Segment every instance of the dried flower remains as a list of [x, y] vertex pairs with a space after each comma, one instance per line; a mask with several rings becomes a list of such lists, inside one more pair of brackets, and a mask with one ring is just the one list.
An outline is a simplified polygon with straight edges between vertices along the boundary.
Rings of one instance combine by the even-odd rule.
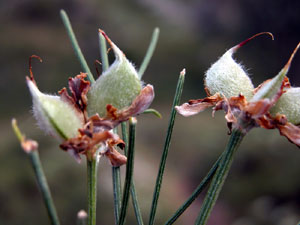
[[285, 136], [293, 143], [300, 146], [300, 113], [300, 106], [299, 104], [300, 88], [292, 88], [286, 75], [288, 71], [295, 54], [300, 46], [300, 42], [296, 47], [285, 66], [274, 78], [267, 80], [257, 87], [252, 89], [252, 82], [244, 71], [242, 67], [231, 58], [233, 53], [250, 40], [259, 35], [264, 34], [273, 35], [267, 32], [263, 32], [253, 36], [230, 49], [206, 72], [205, 81], [205, 89], [208, 96], [203, 99], [191, 100], [175, 108], [182, 116], [191, 116], [203, 111], [208, 108], [213, 107], [213, 114], [219, 110], [225, 110], [225, 116], [230, 134], [233, 129], [237, 129], [245, 133], [255, 127], [261, 127], [267, 129], [278, 129], [281, 135]]
[[122, 122], [140, 114], [148, 108], [154, 99], [154, 90], [152, 85], [142, 86], [141, 82], [136, 75], [135, 69], [118, 47], [111, 41], [103, 31], [101, 32], [110, 44], [115, 53], [116, 59], [114, 63], [99, 77], [95, 83], [91, 85], [86, 79], [87, 75], [85, 73], [81, 73], [73, 78], [69, 78], [69, 87], [70, 95], [65, 87], [59, 92], [59, 96], [42, 94], [38, 89], [32, 73], [31, 60], [33, 57], [41, 60], [38, 56], [32, 55], [29, 63], [30, 77], [26, 77], [28, 86], [33, 100], [33, 111], [36, 118], [41, 129], [61, 140], [60, 147], [64, 150], [69, 152], [79, 163], [81, 159], [80, 155], [86, 155], [88, 159], [92, 159], [97, 154], [105, 155], [110, 161], [113, 166], [119, 166], [125, 164], [127, 160], [125, 156], [118, 152], [116, 148], [124, 149], [125, 144], [121, 138], [111, 130]]

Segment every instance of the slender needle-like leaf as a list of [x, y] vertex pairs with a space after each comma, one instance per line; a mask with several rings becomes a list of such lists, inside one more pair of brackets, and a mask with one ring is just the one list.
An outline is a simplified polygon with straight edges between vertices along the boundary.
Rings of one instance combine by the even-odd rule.
[[114, 205], [115, 225], [116, 223], [117, 225], [119, 218], [120, 214], [121, 202], [121, 195], [122, 197], [121, 188], [121, 183], [120, 168], [119, 166], [115, 167], [116, 166], [112, 166], [112, 171], [113, 187]]
[[95, 81], [94, 78], [93, 74], [92, 74], [84, 57], [78, 43], [74, 33], [69, 19], [68, 16], [64, 10], [61, 10], [60, 13], [62, 20], [67, 31], [68, 35], [70, 39], [74, 50], [77, 57], [80, 62], [83, 72], [87, 73], [87, 78], [88, 76], [89, 81], [93, 83]]
[[[132, 202], [134, 209], [135, 214], [138, 224], [139, 225], [144, 225], [143, 220], [140, 208], [138, 201], [137, 195], [135, 187], [135, 183], [133, 179], [132, 180], [131, 188], [130, 190], [131, 192]], [[121, 124], [122, 132], [122, 136], [123, 140], [126, 144], [125, 150], [125, 154], [127, 157], [128, 150], [127, 152], [128, 140], [127, 134], [126, 123], [124, 122], [122, 123]]]
[[159, 28], [156, 27], [153, 32], [150, 43], [145, 56], [141, 65], [138, 72], [139, 78], [141, 79], [144, 73], [148, 66], [153, 54], [156, 47], [159, 36]]
[[122, 225], [124, 224], [127, 210], [128, 202], [130, 194], [130, 190], [132, 182], [133, 173], [134, 165], [134, 157], [135, 137], [136, 120], [133, 116], [129, 121], [129, 139], [127, 156], [126, 173], [124, 188], [122, 203], [119, 221], [117, 225]]
[[30, 140], [26, 140], [25, 136], [22, 134], [17, 125], [16, 119], [12, 119], [12, 127], [24, 150], [28, 155], [30, 159], [31, 165], [34, 171], [39, 189], [40, 189], [48, 214], [50, 220], [52, 225], [59, 225], [60, 223], [57, 214], [56, 210], [51, 194], [46, 177], [43, 170], [40, 159], [37, 147], [37, 143], [35, 149], [26, 149], [26, 146], [31, 143], [36, 143], [35, 141]]
[[214, 164], [205, 177], [200, 183], [191, 195], [184, 203], [176, 212], [165, 224], [166, 225], [170, 225], [174, 223], [184, 212], [192, 203], [201, 193], [204, 189], [209, 183], [213, 177], [218, 167], [218, 165], [221, 159], [223, 154], [222, 154]]
[[88, 203], [88, 225], [96, 225], [96, 213], [97, 193], [97, 173], [98, 169], [99, 155], [98, 155], [89, 160], [87, 156], [87, 175]]
[[238, 148], [244, 136], [242, 132], [238, 130], [234, 130], [232, 133], [228, 144], [220, 162], [217, 170], [214, 176], [206, 195], [203, 203], [198, 217], [196, 220], [195, 225], [205, 225], [215, 204], [227, 176], [233, 161], [234, 154]]
[[101, 56], [102, 70], [103, 72], [107, 70], [109, 67], [109, 63], [108, 59], [107, 50], [106, 41], [104, 37], [101, 33], [101, 32], [98, 33], [99, 39], [100, 55]]
[[170, 145], [172, 134], [173, 129], [175, 121], [176, 113], [175, 106], [178, 105], [181, 97], [184, 82], [185, 74], [185, 68], [180, 74], [175, 94], [171, 111], [167, 133], [164, 148], [161, 159], [155, 187], [153, 197], [149, 221], [149, 225], [153, 225], [157, 207], [158, 200], [160, 192], [163, 176], [166, 162]]

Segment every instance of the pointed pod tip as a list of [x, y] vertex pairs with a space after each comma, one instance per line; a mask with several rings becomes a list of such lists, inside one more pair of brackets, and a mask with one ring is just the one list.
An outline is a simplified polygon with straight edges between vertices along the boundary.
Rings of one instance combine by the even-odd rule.
[[300, 42], [299, 42], [291, 55], [288, 61], [284, 67], [283, 69], [285, 73], [287, 73], [291, 64], [292, 61], [300, 46]]
[[29, 65], [30, 79], [35, 83], [36, 83], [33, 75], [32, 68], [32, 64], [31, 66], [32, 62], [32, 58], [37, 58], [41, 63], [43, 61], [42, 58], [36, 55], [31, 55], [29, 58]]
[[250, 41], [257, 37], [265, 34], [270, 36], [272, 39], [273, 41], [274, 39], [274, 35], [270, 32], [260, 32], [241, 42], [237, 45], [233, 47], [230, 49], [232, 52], [233, 53], [237, 51], [238, 49], [246, 44]]
[[114, 44], [112, 42], [105, 32], [105, 31], [99, 28], [98, 30], [100, 34], [101, 33], [106, 40], [107, 40], [110, 45]]

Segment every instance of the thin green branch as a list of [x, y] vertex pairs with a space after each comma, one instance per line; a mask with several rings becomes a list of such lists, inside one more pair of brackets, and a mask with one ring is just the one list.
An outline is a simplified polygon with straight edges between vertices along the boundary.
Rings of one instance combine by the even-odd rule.
[[92, 159], [88, 159], [88, 156], [87, 159], [87, 172], [88, 200], [88, 225], [96, 225], [96, 213], [97, 193], [97, 173], [98, 169], [99, 155], [94, 156], [96, 157], [92, 157]]
[[103, 72], [107, 70], [109, 68], [109, 64], [107, 52], [107, 49], [105, 37], [100, 33], [102, 32], [98, 32], [99, 40], [100, 54], [101, 58], [102, 70]]
[[117, 225], [122, 225], [124, 224], [127, 211], [128, 202], [130, 194], [130, 190], [132, 182], [133, 173], [134, 165], [134, 157], [135, 137], [135, 130], [137, 121], [133, 116], [129, 121], [129, 134], [128, 151], [127, 155], [126, 174], [124, 188], [122, 203], [119, 221]]
[[44, 203], [46, 207], [48, 214], [50, 220], [52, 225], [59, 225], [60, 223], [57, 214], [56, 210], [51, 194], [47, 181], [47, 180], [42, 167], [38, 151], [38, 146], [36, 142], [32, 140], [27, 140], [20, 130], [15, 119], [13, 119], [12, 122], [12, 126], [15, 133], [21, 143], [21, 145], [25, 153], [27, 153], [30, 159], [31, 165], [34, 171], [38, 185], [42, 195]]
[[191, 195], [175, 213], [165, 224], [166, 225], [170, 225], [174, 223], [184, 212], [192, 203], [201, 193], [209, 183], [213, 177], [218, 167], [218, 165], [223, 155], [223, 153], [214, 164], [209, 171], [205, 177], [200, 183]]
[[160, 192], [163, 176], [166, 162], [170, 145], [172, 134], [173, 129], [175, 121], [176, 113], [175, 106], [178, 105], [181, 97], [184, 82], [185, 76], [185, 68], [180, 74], [177, 85], [172, 107], [171, 112], [165, 143], [164, 148], [161, 159], [155, 187], [150, 214], [149, 223], [149, 225], [153, 225], [157, 207], [158, 200]]
[[61, 17], [70, 39], [74, 50], [77, 57], [80, 62], [83, 72], [87, 73], [87, 78], [88, 76], [89, 81], [93, 83], [95, 81], [94, 78], [93, 74], [92, 74], [84, 57], [78, 43], [74, 33], [69, 19], [68, 16], [64, 10], [60, 10], [60, 15]]
[[[135, 183], [133, 179], [132, 180], [131, 188], [130, 190], [131, 192], [132, 202], [134, 209], [135, 214], [138, 224], [139, 225], [144, 225], [143, 220], [140, 208], [138, 201], [135, 185]], [[122, 136], [123, 140], [126, 144], [125, 150], [125, 154], [127, 157], [128, 150], [127, 152], [128, 140], [126, 127], [126, 123], [124, 122], [122, 123], [121, 124], [122, 132]]]
[[47, 209], [50, 220], [53, 225], [59, 225], [60, 223], [57, 214], [56, 210], [51, 194], [41, 163], [38, 151], [33, 151], [29, 153], [30, 160], [35, 173], [39, 188], [40, 188], [43, 198], [45, 204]]
[[205, 225], [215, 204], [227, 176], [229, 172], [233, 160], [234, 154], [238, 148], [244, 136], [242, 132], [238, 130], [234, 130], [232, 133], [228, 144], [220, 162], [217, 170], [214, 176], [206, 195], [202, 206], [198, 217], [196, 220], [195, 225]]
[[138, 72], [139, 78], [141, 79], [144, 73], [148, 66], [153, 54], [156, 47], [159, 35], [159, 28], [156, 27], [153, 32], [150, 43], [145, 56], [141, 65]]
[[114, 205], [115, 225], [116, 224], [118, 224], [119, 216], [120, 216], [121, 200], [122, 193], [121, 192], [121, 183], [120, 168], [119, 166], [115, 167], [116, 166], [112, 166], [112, 171], [113, 187]]

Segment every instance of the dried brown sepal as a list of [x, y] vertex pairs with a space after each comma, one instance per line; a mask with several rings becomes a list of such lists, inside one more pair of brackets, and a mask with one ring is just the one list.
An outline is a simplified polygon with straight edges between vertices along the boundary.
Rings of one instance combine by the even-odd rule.
[[134, 100], [130, 106], [122, 110], [117, 112], [118, 119], [124, 121], [130, 119], [128, 118], [136, 116], [138, 115], [145, 111], [151, 104], [154, 98], [154, 90], [153, 86], [148, 84], [148, 85], [143, 88], [140, 93]]
[[300, 147], [300, 127], [288, 122], [286, 117], [284, 115], [278, 114], [277, 114], [275, 118], [273, 117], [269, 114], [268, 114], [258, 120], [260, 127], [267, 129], [278, 129], [280, 133], [280, 135], [284, 136], [292, 143]]
[[90, 87], [90, 82], [85, 80], [85, 79], [87, 75], [86, 73], [80, 73], [80, 74], [73, 78], [69, 78], [69, 88], [71, 92], [72, 96], [69, 95], [65, 87], [58, 93], [60, 94], [62, 99], [67, 102], [74, 106], [78, 112], [82, 113], [85, 121], [86, 122], [88, 117], [86, 107], [87, 109], [87, 93]]
[[130, 106], [125, 108], [126, 109], [119, 110], [113, 106], [109, 104], [106, 107], [107, 112], [105, 117], [101, 118], [99, 115], [95, 115], [89, 118], [89, 121], [91, 121], [96, 129], [112, 129], [122, 122], [127, 120], [131, 117], [137, 116], [143, 112], [149, 107], [152, 102], [154, 98], [154, 90], [152, 85], [148, 85], [142, 89], [140, 93], [134, 100]]
[[119, 148], [124, 149], [125, 145], [124, 141], [120, 139], [111, 139], [107, 142], [108, 146], [108, 150], [105, 153], [105, 155], [110, 161], [113, 167], [114, 166], [121, 166], [127, 163], [127, 157], [118, 152], [114, 147], [114, 146], [118, 146]]
[[223, 100], [223, 99], [218, 93], [214, 95], [207, 97], [203, 99], [191, 100], [188, 101], [188, 103], [185, 103], [180, 106], [176, 106], [175, 108], [180, 115], [187, 117], [200, 113], [206, 109], [214, 106], [219, 102]]
[[78, 137], [69, 139], [63, 142], [60, 146], [60, 148], [64, 150], [69, 152], [77, 161], [80, 161], [80, 154], [86, 154], [93, 155], [97, 149], [97, 148], [100, 143], [104, 143], [108, 140], [112, 138], [116, 138], [114, 134], [110, 131], [106, 131], [94, 133], [91, 130], [87, 129], [82, 129], [80, 130], [80, 134]]
[[113, 166], [118, 167], [116, 166], [121, 166], [125, 164], [126, 164], [127, 160], [127, 157], [123, 155], [113, 148], [110, 149], [110, 150], [105, 153], [105, 155], [110, 161], [112, 165]]

